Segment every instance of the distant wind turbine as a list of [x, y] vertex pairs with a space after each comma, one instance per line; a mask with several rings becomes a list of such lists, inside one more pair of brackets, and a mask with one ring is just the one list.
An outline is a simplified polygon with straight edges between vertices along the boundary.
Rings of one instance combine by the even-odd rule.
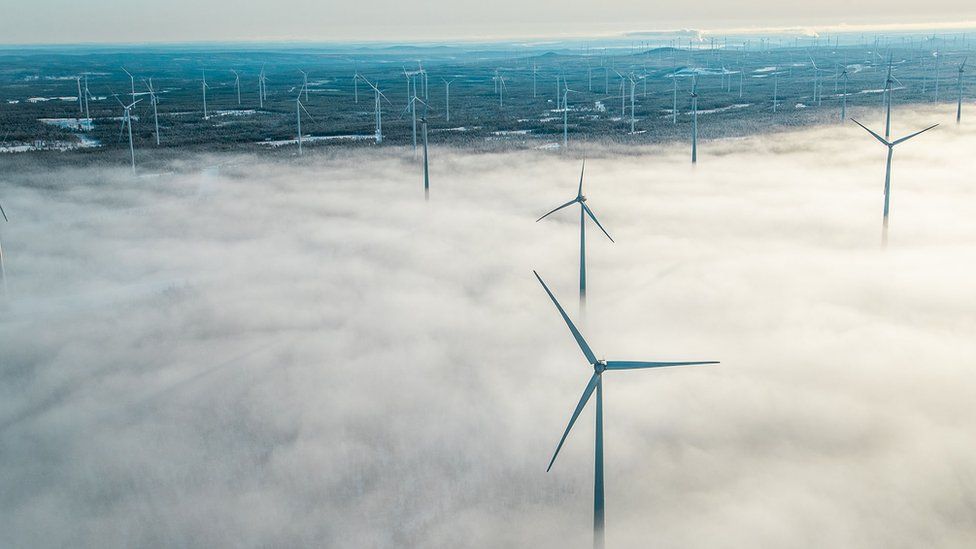
[[418, 102], [426, 106], [428, 104], [416, 95], [416, 89], [414, 89], [414, 94], [409, 101], [407, 106], [401, 115], [405, 114], [407, 110], [411, 111], [412, 125], [413, 151], [415, 156], [417, 151], [417, 121], [416, 106]]
[[883, 245], [887, 243], [887, 238], [889, 218], [890, 187], [891, 179], [891, 167], [894, 147], [897, 145], [915, 137], [940, 125], [936, 124], [902, 138], [892, 141], [879, 135], [856, 120], [852, 119], [858, 125], [868, 132], [880, 142], [887, 147], [886, 171], [884, 189], [883, 229], [882, 238]]
[[819, 107], [822, 103], [822, 84], [820, 76], [820, 72], [828, 72], [828, 69], [823, 69], [819, 68], [811, 56], [810, 60], [814, 70], [814, 88], [813, 101]]
[[78, 93], [78, 97], [79, 115], [84, 112], [83, 105], [82, 87], [81, 84], [82, 76], [76, 77]]
[[677, 125], [677, 118], [678, 114], [677, 103], [678, 93], [677, 76], [672, 72], [673, 90], [673, 103], [672, 114], [673, 124]]
[[392, 104], [382, 91], [378, 87], [368, 80], [365, 76], [361, 76], [364, 82], [374, 90], [375, 100], [374, 108], [375, 126], [375, 142], [378, 144], [382, 143], [383, 138], [382, 131], [382, 110], [381, 99], [392, 105]]
[[297, 136], [298, 151], [299, 155], [303, 155], [303, 139], [301, 123], [301, 114], [303, 110], [310, 119], [314, 122], [314, 119], [309, 112], [301, 100], [302, 94], [305, 90], [304, 84], [296, 97], [296, 113], [298, 137]]
[[697, 77], [693, 75], [692, 82], [692, 89], [691, 94], [693, 115], [692, 130], [692, 163], [697, 164], [697, 150], [698, 128], [698, 104], [697, 83]]
[[158, 118], [158, 99], [153, 86], [152, 77], [147, 80], [144, 80], [147, 86], [149, 91], [151, 104], [153, 109], [155, 129], [155, 138], [157, 146], [160, 145], [160, 138]]
[[120, 132], [125, 130], [127, 125], [130, 149], [131, 167], [134, 175], [136, 172], [134, 154], [134, 146], [131, 115], [131, 110], [134, 105], [141, 101], [141, 99], [134, 102], [127, 106], [118, 99], [118, 96], [115, 96], [116, 99], [123, 108], [124, 110]]
[[239, 73], [235, 70], [230, 71], [235, 75], [235, 84], [238, 106], [240, 107], [242, 103], [241, 99], [240, 78]]
[[885, 139], [890, 139], [892, 96], [892, 84], [895, 83], [901, 84], [901, 82], [892, 75], [892, 62], [890, 54], [889, 55], [887, 73], [883, 89], [883, 100], [885, 108], [885, 131], [884, 135]]
[[568, 146], [568, 95], [570, 92], [575, 93], [582, 93], [569, 88], [565, 84], [565, 79], [563, 82], [564, 86], [563, 95], [563, 112], [564, 116], [563, 149], [564, 151]]
[[778, 74], [774, 72], [773, 77], [774, 84], [773, 99], [773, 110], [774, 114], [777, 110], [778, 104]]
[[207, 105], [207, 90], [209, 87], [206, 81], [205, 69], [202, 69], [202, 88], [203, 106], [204, 120], [209, 120]]
[[451, 83], [456, 79], [447, 80], [442, 78], [442, 80], [445, 84], [446, 88], [446, 121], [450, 123], [450, 89]]
[[846, 114], [847, 108], [848, 92], [849, 74], [846, 66], [844, 66], [843, 70], [839, 76], [843, 81], [842, 101], [841, 112], [840, 118], [842, 122], [847, 119]]
[[536, 220], [537, 222], [562, 209], [578, 203], [580, 206], [580, 272], [579, 279], [580, 301], [581, 309], [585, 307], [586, 293], [585, 245], [585, 222], [587, 214], [607, 237], [611, 242], [615, 242], [586, 204], [587, 198], [582, 192], [583, 180], [583, 176], [585, 168], [585, 159], [584, 159], [581, 172], [577, 196], [573, 199], [564, 204], [557, 207]]
[[428, 126], [427, 113], [428, 105], [424, 102], [425, 110], [421, 117], [423, 144], [423, 162], [424, 188], [425, 200], [429, 200], [429, 174], [428, 151]]
[[968, 58], [964, 58], [958, 69], [958, 74], [957, 78], [958, 88], [957, 111], [956, 121], [958, 125], [961, 121], [962, 102], [963, 92], [963, 75], [966, 63]]
[[302, 74], [303, 78], [302, 90], [304, 91], [305, 97], [305, 101], [308, 102], [308, 76], [307, 72], [299, 69], [299, 72]]
[[91, 96], [88, 86], [88, 76], [89, 75], [85, 74], [84, 79], [84, 92], [85, 116], [88, 121], [89, 127], [91, 127], [91, 120], [89, 108], [89, 100]]
[[497, 76], [498, 80], [499, 106], [504, 108], [504, 93], [507, 89], [506, 82], [504, 76], [499, 75]]
[[130, 77], [131, 97], [131, 103], [135, 103], [136, 100], [135, 97], [134, 76], [124, 67], [121, 69]]
[[[3, 292], [5, 299], [8, 295], [8, 290], [5, 272], [4, 259], [2, 243], [2, 239], [0, 239], [0, 282], [2, 282]], [[0, 205], [0, 215], [5, 223], [9, 221], [3, 209], [2, 205]]]
[[603, 445], [603, 409], [602, 376], [606, 371], [612, 371], [717, 364], [717, 361], [650, 362], [642, 361], [611, 361], [598, 359], [578, 329], [538, 273], [533, 271], [536, 277], [557, 309], [577, 343], [588, 364], [594, 369], [589, 380], [547, 467], [547, 473], [551, 469], [573, 426], [594, 392], [596, 393], [595, 416], [596, 423], [595, 436], [594, 501], [594, 548], [601, 549], [605, 546], [604, 450]]

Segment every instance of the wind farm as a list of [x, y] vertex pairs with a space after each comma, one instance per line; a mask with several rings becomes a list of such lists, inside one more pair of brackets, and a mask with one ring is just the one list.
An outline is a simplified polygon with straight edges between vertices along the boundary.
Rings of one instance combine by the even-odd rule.
[[[381, 83], [386, 97], [406, 107], [415, 95], [440, 112], [431, 129], [448, 130], [451, 144], [484, 149], [536, 147], [561, 147], [593, 139], [631, 145], [672, 142], [691, 134], [697, 117], [701, 141], [734, 138], [780, 129], [821, 124], [867, 110], [895, 95], [904, 104], [951, 104], [959, 115], [975, 95], [966, 72], [961, 72], [972, 43], [962, 33], [889, 37], [855, 34], [838, 36], [828, 44], [818, 39], [730, 37], [721, 48], [705, 40], [610, 41], [606, 46], [582, 47], [573, 42], [512, 45], [503, 43], [422, 48], [327, 45], [315, 50], [238, 51], [233, 45], [217, 51], [156, 51], [149, 47], [127, 54], [94, 52], [83, 66], [64, 71], [65, 58], [55, 52], [46, 57], [51, 66], [7, 64], [11, 69], [0, 75], [0, 119], [8, 129], [7, 146], [37, 145], [37, 141], [77, 142], [87, 155], [113, 155], [111, 112], [103, 98], [126, 92], [136, 100], [135, 76], [152, 75], [157, 97], [166, 101], [155, 114], [168, 135], [164, 147], [203, 150], [215, 146], [242, 151], [268, 150], [261, 144], [294, 137], [293, 95], [302, 88], [302, 102], [314, 118], [330, 120], [313, 147], [362, 146], [365, 142], [344, 137], [360, 135], [374, 115], [359, 102], [361, 88], [368, 81]], [[383, 132], [386, 145], [414, 144], [414, 116], [400, 120], [394, 108]], [[75, 113], [61, 96], [86, 105], [87, 127], [52, 126], [43, 120], [67, 118]], [[136, 145], [156, 142], [152, 125], [134, 124]], [[429, 76], [444, 85], [443, 93], [429, 94]], [[146, 101], [135, 114], [150, 119], [153, 105]], [[556, 94], [541, 94], [540, 83], [554, 81]], [[941, 92], [952, 79], [952, 98]], [[204, 120], [187, 115], [197, 108]], [[196, 63], [174, 62], [188, 56]], [[824, 84], [833, 79], [834, 92]], [[620, 82], [611, 86], [610, 75]], [[30, 76], [44, 70], [42, 78]]]
[[[341, 11], [294, 5], [287, 22], [269, 7], [246, 5], [215, 11], [219, 0], [203, 0], [195, 23], [173, 24], [169, 7], [131, 6], [104, 41], [86, 38], [103, 25], [98, 2], [66, 20], [57, 36], [35, 25], [37, 40], [0, 48], [0, 547], [537, 547], [541, 549], [671, 547], [971, 547], [976, 422], [969, 411], [976, 385], [972, 303], [976, 303], [976, 191], [971, 150], [976, 146], [976, 83], [970, 70], [976, 23], [819, 24], [801, 14], [788, 27], [771, 20], [767, 6], [703, 6], [726, 20], [708, 31], [629, 3], [620, 7], [629, 24], [605, 23], [579, 5], [462, 6], [352, 5]], [[21, 24], [0, 22], [0, 36], [18, 37]], [[836, 17], [877, 17], [851, 5]]]

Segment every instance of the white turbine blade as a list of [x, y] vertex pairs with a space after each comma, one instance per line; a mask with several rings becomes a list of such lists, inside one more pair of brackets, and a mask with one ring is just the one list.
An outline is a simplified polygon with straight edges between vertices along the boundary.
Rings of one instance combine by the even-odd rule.
[[537, 272], [533, 271], [535, 275], [556, 307], [566, 323], [584, 355], [590, 364], [595, 364], [597, 360], [594, 354], [580, 333], [557, 300]]
[[550, 211], [536, 220], [536, 222], [540, 221], [550, 215], [577, 202], [579, 198], [574, 198], [574, 199]]
[[867, 131], [873, 136], [877, 139], [883, 144], [887, 146], [891, 144], [882, 137], [876, 133], [865, 126], [855, 119], [851, 118], [852, 122], [853, 121]]
[[309, 119], [315, 122], [314, 118], [309, 112], [304, 105], [304, 104], [299, 101], [298, 103], [301, 109], [305, 112]]
[[599, 374], [594, 373], [591, 377], [589, 382], [584, 390], [580, 400], [576, 407], [567, 427], [562, 436], [547, 468], [547, 472], [550, 470], [570, 431], [582, 410], [585, 406], [593, 392], [599, 382]]
[[578, 189], [578, 197], [582, 197], [582, 190], [583, 182], [585, 167], [585, 157], [582, 162], [581, 172]]
[[892, 145], [896, 145], [906, 141], [917, 136], [938, 126], [940, 124], [935, 124], [931, 126], [919, 131], [897, 140], [892, 143]]
[[581, 203], [584, 210], [589, 216], [597, 225], [601, 230], [608, 238], [612, 242], [614, 242], [613, 238], [607, 232], [590, 209], [585, 203]]
[[718, 361], [700, 361], [678, 362], [654, 362], [632, 361], [606, 361], [606, 370], [623, 370], [666, 367], [687, 366], [699, 365], [718, 364]]

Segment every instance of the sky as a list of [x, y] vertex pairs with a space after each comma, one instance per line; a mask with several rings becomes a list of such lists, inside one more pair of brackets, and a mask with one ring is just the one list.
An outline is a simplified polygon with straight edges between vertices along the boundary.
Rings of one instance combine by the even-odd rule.
[[[952, 124], [953, 108], [899, 108], [891, 133], [898, 136], [940, 121], [944, 125], [898, 147], [894, 158], [891, 231], [887, 251], [880, 249], [884, 148], [853, 123], [701, 143], [699, 166], [689, 166], [687, 143], [587, 152], [586, 202], [617, 242], [588, 233], [588, 314], [581, 320], [577, 304], [578, 218], [573, 211], [534, 220], [575, 195], [582, 150], [469, 154], [442, 147], [433, 133], [431, 200], [423, 201], [420, 166], [406, 148], [317, 149], [303, 158], [225, 155], [188, 156], [134, 183], [122, 156], [118, 166], [42, 163], [27, 156], [11, 157], [0, 174], [0, 198], [11, 222], [0, 225], [8, 282], [0, 323], [0, 547], [501, 547], [578, 548], [591, 547], [593, 407], [586, 407], [550, 473], [545, 468], [591, 371], [532, 271], [540, 272], [600, 357], [627, 360], [720, 360], [718, 366], [608, 373], [604, 381], [608, 547], [904, 548], [976, 546], [975, 344], [972, 303], [976, 302], [976, 164], [965, 160], [976, 145], [976, 124]], [[879, 128], [879, 109], [855, 113]]]
[[687, 2], [651, 3], [639, 0], [624, 0], [604, 9], [591, 2], [499, 0], [490, 3], [479, 0], [429, 0], [419, 4], [397, 0], [354, 2], [297, 0], [283, 4], [268, 2], [243, 2], [228, 0], [175, 0], [163, 3], [98, 0], [82, 3], [69, 0], [46, 0], [39, 2], [16, 2], [3, 0], [11, 5], [0, 19], [0, 44], [83, 43], [290, 40], [338, 41], [409, 40], [445, 40], [552, 36], [591, 36], [641, 30], [712, 29], [782, 27], [830, 27], [841, 24], [868, 25], [891, 24], [952, 24], [976, 20], [976, 6], [970, 0], [933, 0], [925, 3], [900, 1], [868, 0], [854, 3], [842, 0], [787, 4], [774, 0], [747, 0], [740, 2], [704, 0], [695, 4], [691, 14]]

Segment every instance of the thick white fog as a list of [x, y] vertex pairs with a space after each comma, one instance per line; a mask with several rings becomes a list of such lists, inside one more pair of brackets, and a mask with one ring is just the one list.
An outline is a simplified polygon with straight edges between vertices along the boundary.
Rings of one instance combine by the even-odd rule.
[[[593, 405], [589, 404], [550, 473], [544, 469], [591, 371], [531, 270], [537, 269], [572, 315], [577, 318], [578, 214], [572, 209], [535, 224], [536, 217], [574, 196], [581, 155], [534, 151], [467, 155], [433, 146], [431, 201], [423, 201], [419, 166], [402, 150], [318, 153], [293, 161], [232, 156], [188, 159], [170, 175], [132, 179], [125, 167], [3, 171], [0, 198], [11, 222], [0, 226], [10, 295], [0, 315], [0, 547], [589, 547], [592, 543]], [[853, 124], [702, 144], [699, 167], [691, 168], [685, 143], [615, 154], [592, 147], [587, 154], [587, 201], [617, 243], [588, 230], [588, 309], [583, 331], [598, 356], [618, 359], [723, 361], [711, 367], [615, 372], [604, 375], [608, 547], [918, 548], [976, 546], [976, 313], [976, 124], [955, 125], [948, 110], [915, 112], [903, 107], [896, 112], [895, 136], [941, 121], [947, 124], [895, 149], [890, 246], [880, 249], [884, 148]], [[193, 165], [224, 164], [201, 173]]]

